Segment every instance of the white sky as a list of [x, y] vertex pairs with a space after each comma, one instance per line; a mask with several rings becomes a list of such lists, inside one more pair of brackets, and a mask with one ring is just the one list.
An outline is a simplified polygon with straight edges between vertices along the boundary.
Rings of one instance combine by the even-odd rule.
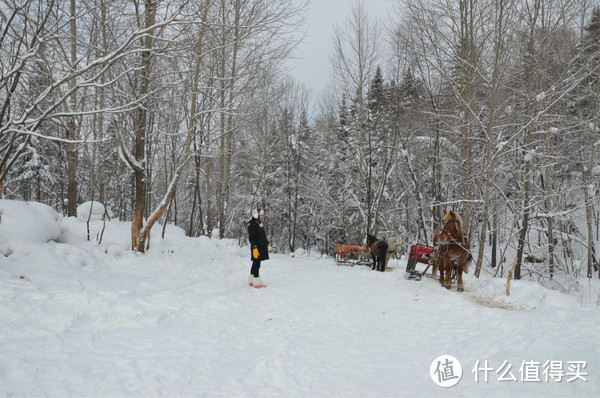
[[[307, 12], [306, 25], [307, 35], [304, 42], [300, 44], [295, 53], [297, 58], [287, 62], [292, 74], [298, 81], [313, 89], [314, 94], [318, 96], [327, 86], [330, 81], [330, 73], [331, 69], [330, 56], [333, 50], [332, 39], [335, 25], [344, 26], [356, 0], [311, 0]], [[387, 22], [388, 10], [392, 12], [394, 0], [363, 0], [365, 7], [370, 18], [377, 18]]]

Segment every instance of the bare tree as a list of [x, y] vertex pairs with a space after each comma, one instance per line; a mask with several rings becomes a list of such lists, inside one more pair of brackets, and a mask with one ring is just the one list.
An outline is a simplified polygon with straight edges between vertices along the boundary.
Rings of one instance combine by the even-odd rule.
[[219, 56], [217, 73], [219, 84], [218, 90], [219, 100], [219, 181], [217, 197], [217, 211], [220, 238], [224, 237], [227, 225], [226, 212], [230, 189], [231, 169], [234, 156], [234, 142], [244, 118], [242, 103], [251, 99], [256, 89], [260, 84], [261, 72], [265, 67], [275, 71], [281, 63], [298, 43], [297, 29], [303, 18], [303, 13], [306, 3], [297, 4], [283, 0], [267, 2], [258, 2], [250, 0], [221, 0], [218, 19], [221, 27], [215, 34]]
[[[591, 92], [586, 94], [591, 97], [592, 109], [587, 110], [588, 127], [583, 129], [580, 134], [580, 141], [582, 146], [586, 142], [598, 142], [600, 126], [600, 46], [597, 42], [600, 38], [600, 8], [594, 7], [588, 24], [581, 24], [582, 29], [580, 38], [582, 43], [580, 48], [579, 57], [585, 67], [589, 72], [590, 77], [585, 80]], [[599, 268], [594, 247], [593, 215], [594, 211], [594, 189], [593, 176], [597, 174], [596, 144], [590, 146], [587, 161], [584, 157], [582, 150], [579, 156], [582, 174], [582, 185], [587, 224], [587, 270], [586, 274], [588, 278], [592, 278], [594, 265]], [[585, 17], [585, 13], [589, 10], [590, 4], [584, 0], [582, 10], [582, 21]], [[578, 118], [581, 123], [584, 118], [582, 106], [578, 105]], [[578, 96], [582, 94], [582, 88], [578, 86]], [[600, 268], [598, 274], [600, 278]]]
[[[148, 168], [151, 153], [148, 128], [152, 125], [149, 119], [150, 99], [153, 93], [152, 80], [153, 67], [157, 51], [167, 51], [168, 46], [174, 41], [165, 38], [167, 28], [182, 14], [183, 6], [167, 14], [158, 13], [158, 3], [151, 0], [145, 0], [141, 10], [141, 4], [135, 4], [138, 29], [147, 33], [140, 38], [139, 53], [139, 67], [134, 76], [137, 83], [135, 96], [137, 105], [133, 111], [132, 118], [133, 138], [132, 136], [133, 151], [129, 151], [121, 133], [119, 133], [120, 150], [123, 158], [133, 171], [134, 175], [135, 198], [132, 222], [132, 249], [144, 253], [149, 243], [150, 231], [159, 218], [168, 208], [174, 195], [181, 174], [190, 157], [194, 127], [188, 129], [184, 136], [183, 148], [181, 156], [175, 165], [172, 175], [165, 175], [170, 181], [166, 187], [164, 196], [145, 222], [145, 215], [147, 211], [147, 190], [151, 173]], [[163, 20], [156, 22], [157, 15], [161, 16]]]
[[487, 236], [488, 221], [493, 204], [492, 197], [497, 165], [504, 148], [498, 148], [500, 130], [498, 121], [507, 105], [503, 100], [504, 94], [504, 86], [508, 71], [507, 71], [509, 55], [507, 43], [510, 39], [510, 33], [514, 27], [514, 16], [510, 14], [515, 8], [515, 2], [502, 0], [496, 3], [497, 8], [493, 10], [495, 16], [493, 25], [494, 29], [491, 38], [494, 42], [491, 46], [491, 73], [488, 84], [490, 92], [488, 102], [488, 114], [485, 126], [485, 151], [482, 161], [486, 176], [482, 179], [483, 205], [481, 231], [479, 237], [478, 252], [476, 263], [475, 276], [479, 278], [481, 270], [484, 254], [485, 243]]
[[[0, 180], [4, 181], [14, 165], [27, 150], [33, 139], [55, 142], [69, 146], [71, 188], [72, 202], [76, 205], [77, 186], [73, 179], [77, 155], [74, 146], [85, 142], [76, 136], [77, 126], [76, 120], [84, 114], [91, 115], [107, 111], [116, 112], [120, 109], [94, 108], [87, 111], [78, 110], [79, 114], [74, 113], [79, 99], [77, 93], [95, 86], [107, 73], [111, 66], [121, 61], [128, 53], [136, 40], [148, 32], [135, 30], [123, 36], [121, 41], [102, 57], [78, 57], [77, 32], [71, 33], [77, 26], [70, 21], [65, 25], [60, 23], [62, 17], [71, 15], [71, 2], [66, 0], [47, 2], [26, 1], [18, 4], [13, 2], [4, 4], [0, 16], [3, 22], [0, 51], [2, 73], [1, 87], [0, 134], [2, 157], [0, 161]], [[65, 130], [72, 132], [65, 138], [61, 137], [52, 126], [71, 126]], [[70, 44], [66, 50], [62, 47], [63, 41]], [[66, 33], [63, 26], [69, 27]], [[111, 79], [106, 85], [114, 83]], [[129, 103], [122, 106], [127, 109]], [[66, 4], [68, 12], [63, 9]]]

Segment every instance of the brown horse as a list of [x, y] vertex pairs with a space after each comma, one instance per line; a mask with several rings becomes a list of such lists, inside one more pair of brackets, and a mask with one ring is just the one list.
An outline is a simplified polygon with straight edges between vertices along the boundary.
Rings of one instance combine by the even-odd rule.
[[371, 253], [373, 261], [372, 271], [373, 270], [377, 269], [377, 271], [385, 272], [387, 262], [387, 258], [388, 246], [387, 242], [382, 240], [377, 239], [375, 236], [368, 234], [367, 237], [367, 247]]
[[460, 215], [453, 211], [448, 211], [444, 210], [444, 215], [441, 228], [440, 226], [436, 231], [433, 238], [433, 244], [435, 256], [433, 275], [435, 275], [435, 269], [439, 267], [440, 273], [440, 284], [450, 290], [452, 284], [451, 277], [453, 267], [456, 266], [457, 282], [457, 291], [464, 291], [464, 288], [462, 276], [465, 265], [470, 261], [471, 257], [467, 240], [463, 233], [463, 221]]

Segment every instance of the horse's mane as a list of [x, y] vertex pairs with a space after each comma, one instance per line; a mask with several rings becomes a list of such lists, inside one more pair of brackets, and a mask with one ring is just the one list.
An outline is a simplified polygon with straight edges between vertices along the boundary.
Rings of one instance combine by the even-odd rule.
[[457, 213], [451, 210], [446, 212], [445, 213], [443, 219], [443, 223], [445, 223], [450, 220], [453, 219], [457, 221], [459, 223], [461, 231], [462, 231], [463, 227], [463, 220], [460, 214]]
[[386, 240], [388, 244], [388, 250], [390, 251], [394, 251], [399, 248], [402, 243], [402, 238], [399, 236], [395, 236], [390, 238], [389, 238]]
[[446, 242], [452, 240], [462, 242], [463, 238], [463, 220], [461, 216], [457, 213], [453, 211], [444, 211], [444, 215], [440, 229], [434, 237], [434, 244], [437, 242]]

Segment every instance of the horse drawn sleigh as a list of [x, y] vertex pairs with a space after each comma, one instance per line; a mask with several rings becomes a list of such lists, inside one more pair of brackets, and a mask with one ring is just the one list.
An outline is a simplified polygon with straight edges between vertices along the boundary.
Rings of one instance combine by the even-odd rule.
[[335, 259], [338, 264], [343, 265], [348, 265], [353, 266], [359, 264], [367, 264], [371, 261], [371, 256], [366, 247], [361, 245], [355, 244], [347, 244], [335, 243], [334, 248]]
[[[443, 287], [450, 289], [454, 280], [458, 291], [464, 291], [462, 273], [467, 271], [468, 264], [472, 258], [467, 239], [463, 232], [463, 220], [457, 212], [444, 210], [444, 215], [441, 226], [434, 233], [432, 246], [421, 244], [412, 244], [406, 268], [406, 272], [409, 279], [419, 280], [424, 276], [436, 278], [436, 270], [440, 272], [439, 281]], [[339, 264], [351, 265], [362, 264], [367, 265], [372, 262], [372, 270], [385, 271], [389, 258], [396, 253], [402, 242], [401, 237], [395, 237], [385, 240], [381, 240], [369, 234], [367, 238], [367, 246], [338, 243], [334, 245], [335, 260]], [[427, 264], [423, 271], [416, 269], [418, 263]], [[432, 268], [431, 274], [427, 274], [428, 268]]]
[[[456, 213], [452, 211], [444, 211], [443, 225], [436, 230], [433, 240], [433, 246], [429, 246], [421, 244], [412, 244], [406, 269], [407, 277], [410, 279], [420, 280], [422, 276], [437, 278], [435, 274], [438, 269], [440, 273], [439, 281], [442, 286], [450, 289], [454, 280], [456, 282], [458, 291], [464, 291], [464, 287], [462, 277], [463, 271], [467, 272], [468, 264], [472, 258], [467, 239], [463, 234], [462, 229], [463, 225], [462, 218]], [[424, 271], [420, 271], [415, 267], [420, 263], [427, 264]], [[427, 274], [428, 268], [432, 268], [431, 274]]]
[[386, 240], [381, 240], [372, 235], [367, 234], [367, 245], [347, 244], [338, 243], [334, 244], [334, 251], [336, 262], [341, 265], [368, 265], [372, 264], [372, 269], [384, 272], [391, 257], [395, 256], [402, 243], [402, 239], [398, 236], [391, 237]]

